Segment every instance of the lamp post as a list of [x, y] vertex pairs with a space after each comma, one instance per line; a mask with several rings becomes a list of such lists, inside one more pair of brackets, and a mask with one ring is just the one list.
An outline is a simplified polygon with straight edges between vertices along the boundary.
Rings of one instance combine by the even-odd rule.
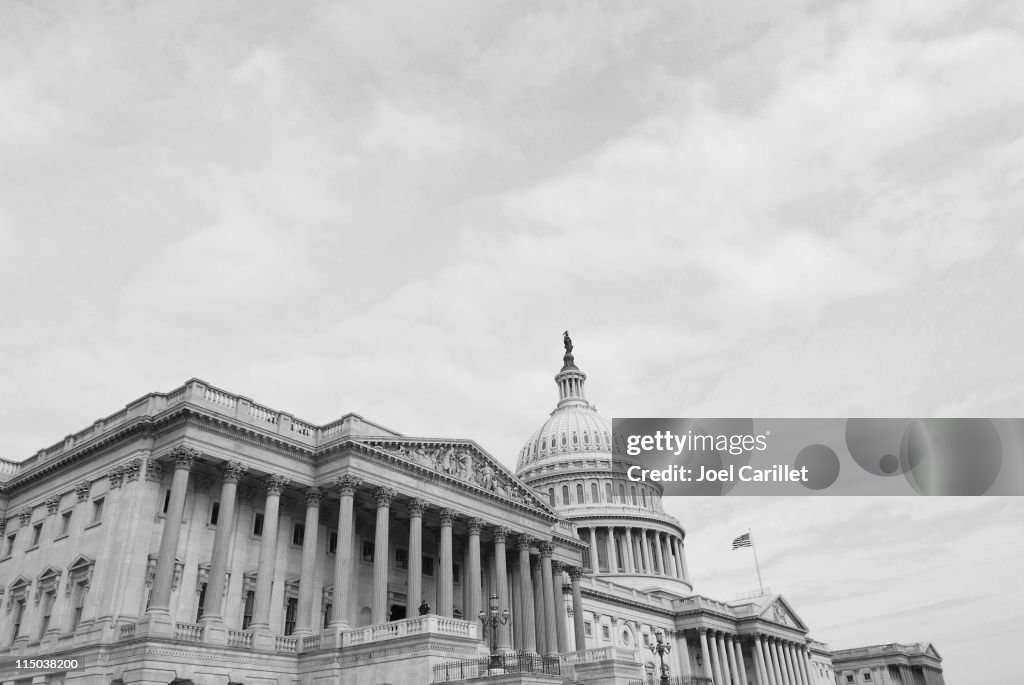
[[496, 651], [497, 647], [497, 626], [507, 624], [509, 620], [509, 612], [507, 608], [499, 612], [499, 599], [497, 594], [491, 594], [489, 598], [489, 614], [482, 610], [478, 613], [478, 617], [482, 624], [485, 631], [489, 626], [491, 630], [489, 669], [499, 668], [499, 656]]
[[656, 643], [649, 646], [652, 653], [659, 656], [661, 675], [660, 681], [661, 685], [669, 685], [668, 667], [664, 664], [664, 656], [671, 652], [671, 645], [664, 640], [664, 631], [660, 628], [655, 631]]

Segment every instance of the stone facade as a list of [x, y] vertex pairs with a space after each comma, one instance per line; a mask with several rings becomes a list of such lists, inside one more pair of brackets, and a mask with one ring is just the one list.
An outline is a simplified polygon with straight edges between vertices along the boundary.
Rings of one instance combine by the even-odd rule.
[[[20, 463], [0, 461], [0, 684], [158, 685], [189, 680], [204, 685], [417, 684], [451, 679], [452, 665], [484, 660], [485, 681], [492, 654], [520, 663], [544, 663], [544, 673], [502, 674], [503, 682], [583, 682], [621, 685], [659, 675], [663, 661], [648, 648], [660, 639], [671, 649], [663, 658], [668, 671], [698, 685], [817, 685], [830, 664], [827, 647], [808, 638], [808, 629], [783, 597], [771, 594], [724, 603], [694, 594], [685, 553], [685, 529], [662, 508], [660, 489], [631, 490], [611, 461], [610, 427], [583, 398], [585, 376], [566, 354], [557, 409], [524, 449], [516, 475], [472, 441], [408, 437], [352, 414], [318, 427], [195, 379], [168, 393], [152, 393]], [[19, 669], [15, 660], [46, 659], [40, 668]]]

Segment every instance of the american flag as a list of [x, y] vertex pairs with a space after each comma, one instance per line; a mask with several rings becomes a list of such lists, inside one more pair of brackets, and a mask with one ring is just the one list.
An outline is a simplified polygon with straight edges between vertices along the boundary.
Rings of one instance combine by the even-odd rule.
[[732, 549], [734, 550], [738, 549], [742, 547], [750, 547], [751, 545], [750, 533], [748, 532], [734, 539], [732, 543]]

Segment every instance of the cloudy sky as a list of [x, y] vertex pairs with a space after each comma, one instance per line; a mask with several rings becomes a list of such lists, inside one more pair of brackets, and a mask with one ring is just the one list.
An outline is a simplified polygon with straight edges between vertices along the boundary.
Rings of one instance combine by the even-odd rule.
[[[39, 3], [0, 4], [0, 457], [20, 460], [149, 391], [171, 389], [192, 376], [320, 424], [352, 410], [408, 434], [472, 437], [511, 466], [520, 445], [553, 405], [562, 329], [571, 329], [591, 397], [607, 416], [1021, 415], [1024, 408], [1024, 6], [1015, 2], [342, 3]], [[978, 668], [1006, 678], [1009, 662], [981, 658], [1001, 638], [982, 613], [1022, 614], [1015, 585], [1000, 586], [1024, 561], [997, 543], [1023, 517], [1017, 501], [756, 500], [685, 507], [701, 579], [724, 596], [748, 580], [737, 556], [715, 557], [756, 504], [770, 583], [788, 585], [819, 636], [840, 646], [877, 634], [877, 640], [935, 638], [957, 683], [980, 682]], [[811, 543], [841, 547], [819, 559], [791, 552]], [[864, 588], [865, 579], [886, 577], [892, 587]], [[896, 559], [939, 559], [925, 569]], [[877, 614], [889, 627], [874, 630], [866, 616]]]

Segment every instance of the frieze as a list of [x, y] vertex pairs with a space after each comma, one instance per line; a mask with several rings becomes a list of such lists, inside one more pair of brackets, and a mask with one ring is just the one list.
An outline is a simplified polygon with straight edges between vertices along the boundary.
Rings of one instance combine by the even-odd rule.
[[361, 443], [386, 452], [416, 465], [480, 488], [530, 508], [543, 509], [543, 501], [528, 488], [519, 483], [485, 456], [467, 445], [414, 442], [361, 441]]

